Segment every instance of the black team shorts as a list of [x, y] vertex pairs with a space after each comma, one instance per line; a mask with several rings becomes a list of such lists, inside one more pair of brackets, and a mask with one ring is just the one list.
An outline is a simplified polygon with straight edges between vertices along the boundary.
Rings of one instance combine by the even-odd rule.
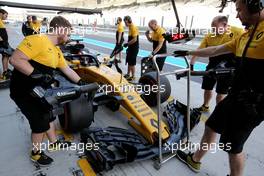
[[126, 52], [126, 64], [127, 62], [129, 66], [134, 66], [136, 65], [136, 61], [139, 50], [139, 48], [135, 47], [128, 47], [127, 51]]
[[[257, 127], [264, 119], [264, 115], [263, 111], [257, 115], [253, 115], [251, 110], [252, 108], [250, 103], [244, 103], [239, 102], [237, 97], [232, 95], [228, 95], [227, 97], [218, 104], [206, 123], [206, 126], [210, 128], [217, 133], [221, 134], [219, 143], [224, 144], [223, 150], [229, 153], [237, 154], [242, 152], [244, 144], [256, 126]], [[260, 110], [264, 108], [262, 104]]]
[[43, 103], [42, 103], [37, 99], [29, 95], [29, 96], [18, 97], [16, 98], [12, 97], [12, 98], [21, 111], [25, 116], [28, 120], [32, 131], [34, 133], [42, 133], [48, 131], [50, 127], [49, 123], [55, 120], [55, 117], [52, 116], [52, 114], [47, 107], [45, 107]]

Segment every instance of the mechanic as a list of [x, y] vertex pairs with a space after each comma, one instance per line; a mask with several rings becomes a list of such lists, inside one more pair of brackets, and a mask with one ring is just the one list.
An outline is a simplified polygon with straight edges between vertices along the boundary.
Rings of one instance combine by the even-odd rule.
[[[117, 18], [117, 24], [116, 22], [117, 27], [116, 36], [116, 45], [113, 51], [114, 53], [117, 50], [121, 49], [124, 42], [124, 27], [122, 22], [122, 18], [120, 17]], [[119, 60], [118, 60], [121, 64], [122, 52], [119, 52]], [[114, 59], [116, 59], [116, 55], [115, 54]]]
[[44, 34], [48, 32], [48, 20], [45, 16], [41, 22], [41, 24], [40, 33], [43, 34]]
[[32, 16], [28, 15], [27, 17], [27, 21], [25, 21], [22, 25], [22, 32], [25, 37], [29, 35], [32, 35], [33, 34], [33, 30], [31, 29], [30, 25], [32, 21]]
[[[223, 146], [223, 150], [229, 154], [229, 159], [231, 176], [242, 176], [245, 163], [245, 158], [243, 152], [243, 147], [251, 133], [264, 119], [264, 85], [263, 81], [264, 69], [263, 71], [264, 63], [264, 37], [263, 33], [264, 29], [264, 11], [259, 0], [257, 1], [236, 0], [236, 4], [237, 16], [245, 27], [246, 26], [248, 30], [240, 36], [229, 42], [223, 45], [210, 47], [203, 49], [199, 49], [195, 51], [176, 51], [175, 54], [188, 55], [193, 55], [201, 57], [211, 57], [232, 52], [233, 52], [241, 63], [235, 73], [230, 92], [217, 106], [207, 121], [205, 129], [200, 145], [203, 146], [210, 146], [210, 144], [215, 144], [216, 133], [221, 134], [219, 144]], [[196, 152], [187, 154], [180, 150], [177, 151], [177, 155], [179, 159], [187, 164], [193, 171], [200, 172], [201, 160], [204, 157], [208, 150], [204, 147], [200, 147]]]
[[33, 31], [32, 35], [33, 34], [39, 34], [40, 33], [41, 23], [42, 22], [38, 21], [36, 16], [32, 16], [32, 22], [30, 23], [30, 27]]
[[[2, 48], [6, 49], [10, 48], [8, 41], [8, 36], [6, 28], [4, 23], [3, 20], [6, 20], [8, 16], [8, 12], [6, 10], [2, 9], [0, 9], [0, 48]], [[2, 55], [2, 62], [3, 72], [1, 76], [3, 80], [8, 80], [10, 78], [11, 74], [11, 70], [8, 69], [8, 64], [9, 56], [7, 54], [3, 53], [1, 53]]]
[[[153, 43], [153, 50], [149, 57], [149, 58], [153, 58], [154, 55], [159, 54], [166, 54], [167, 52], [166, 41], [163, 36], [163, 35], [166, 31], [161, 27], [158, 25], [157, 21], [153, 19], [154, 20], [150, 20], [148, 25], [151, 30], [154, 32], [150, 33], [150, 30], [147, 30], [145, 33], [146, 36], [149, 42]], [[158, 66], [160, 71], [162, 71], [166, 58], [167, 57], [162, 57], [164, 58], [158, 58], [157, 61]]]
[[52, 76], [55, 69], [59, 69], [66, 76], [72, 81], [80, 85], [85, 84], [80, 78], [67, 64], [59, 47], [59, 45], [63, 45], [69, 38], [71, 28], [71, 24], [64, 17], [58, 16], [53, 18], [50, 24], [50, 29], [49, 34], [41, 34], [31, 35], [25, 38], [19, 45], [11, 57], [10, 62], [14, 67], [10, 84], [10, 96], [14, 101], [28, 120], [32, 131], [32, 136], [31, 136], [33, 147], [31, 154], [31, 160], [42, 166], [50, 165], [54, 160], [41, 151], [41, 146], [45, 133], [48, 138], [50, 143], [49, 150], [54, 151], [70, 146], [71, 142], [57, 140], [56, 136], [54, 123], [55, 117], [51, 116], [50, 109], [43, 104], [39, 99], [32, 96], [32, 91], [35, 86], [41, 86], [45, 88], [50, 88], [52, 83]]
[[129, 26], [128, 42], [123, 45], [125, 48], [127, 47], [126, 63], [128, 64], [128, 68], [127, 73], [124, 77], [129, 81], [134, 81], [135, 79], [135, 72], [136, 60], [139, 50], [139, 34], [138, 27], [137, 27], [134, 25], [130, 16], [125, 16], [124, 19], [125, 24], [128, 28]]
[[[211, 25], [213, 32], [205, 36], [200, 45], [199, 49], [205, 48], [211, 46], [215, 46], [223, 44], [230, 41], [243, 33], [242, 29], [232, 26], [228, 26], [228, 18], [225, 16], [216, 16], [213, 20]], [[231, 75], [218, 77], [216, 78], [208, 75], [203, 77], [202, 88], [204, 91], [204, 101], [202, 106], [196, 109], [202, 112], [209, 112], [209, 106], [213, 93], [212, 91], [216, 83], [216, 94], [217, 92], [216, 101], [217, 105], [226, 95], [230, 87], [232, 77]], [[226, 62], [227, 69], [236, 65], [234, 60], [235, 56], [232, 52], [231, 54], [225, 54], [213, 57], [209, 57], [209, 62], [206, 68], [206, 72], [211, 69], [215, 69], [221, 62]], [[193, 56], [191, 60], [191, 65], [192, 71], [197, 57]]]

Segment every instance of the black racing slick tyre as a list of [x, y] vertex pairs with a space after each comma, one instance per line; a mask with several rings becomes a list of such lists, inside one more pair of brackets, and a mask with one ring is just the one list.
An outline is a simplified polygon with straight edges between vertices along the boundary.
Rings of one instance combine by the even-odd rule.
[[[146, 92], [142, 94], [142, 97], [146, 103], [150, 106], [156, 106], [157, 104], [157, 92], [158, 91], [154, 91], [154, 87], [156, 85], [157, 87], [157, 73], [155, 72], [150, 72], [143, 74], [143, 76], [139, 79], [139, 83], [144, 86], [149, 86], [150, 88], [150, 92]], [[167, 101], [171, 94], [171, 86], [169, 81], [166, 76], [161, 76], [161, 81], [160, 79], [161, 85], [161, 103]], [[155, 90], [157, 90], [157, 88], [155, 88]]]
[[107, 106], [111, 111], [115, 112], [118, 111], [120, 107], [120, 103], [118, 101], [112, 100], [114, 101], [110, 101], [110, 102], [106, 104], [106, 108]]
[[64, 130], [68, 132], [78, 132], [85, 128], [89, 128], [92, 123], [94, 119], [94, 116], [93, 105], [92, 101], [88, 101], [86, 97], [83, 94], [81, 97], [68, 103], [64, 106], [64, 114], [60, 115], [59, 114], [59, 118], [60, 124], [63, 129]]

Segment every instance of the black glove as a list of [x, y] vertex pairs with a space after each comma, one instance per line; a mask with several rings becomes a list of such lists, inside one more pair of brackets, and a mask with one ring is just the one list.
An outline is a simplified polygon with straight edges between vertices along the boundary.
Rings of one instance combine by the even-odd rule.
[[128, 43], [124, 43], [123, 46], [125, 48], [127, 48], [128, 47]]
[[190, 70], [193, 71], [194, 71], [194, 65], [192, 64], [190, 64]]
[[34, 69], [32, 73], [29, 75], [32, 80], [37, 84], [39, 84], [39, 85], [44, 87], [45, 88], [51, 87], [50, 86], [53, 82], [54, 84], [54, 79], [51, 75], [47, 74], [44, 74], [39, 71], [36, 69]]
[[77, 83], [77, 85], [82, 86], [87, 84], [87, 82], [86, 82], [82, 79], [80, 79]]
[[176, 50], [178, 51], [174, 51], [174, 54], [178, 56], [187, 56], [189, 51], [185, 50]]
[[118, 48], [119, 49], [123, 47], [122, 44], [118, 43], [120, 44], [116, 44], [116, 48]]

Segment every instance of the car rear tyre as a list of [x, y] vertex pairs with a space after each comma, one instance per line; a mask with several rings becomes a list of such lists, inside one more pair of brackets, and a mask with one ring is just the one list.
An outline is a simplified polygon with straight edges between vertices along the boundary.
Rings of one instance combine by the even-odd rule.
[[[151, 90], [150, 92], [145, 92], [143, 95], [142, 93], [142, 97], [146, 103], [150, 106], [156, 106], [157, 104], [157, 92], [158, 91], [153, 91], [155, 85], [157, 85], [157, 72], [150, 72], [143, 74], [143, 76], [139, 79], [139, 83], [144, 86], [150, 86]], [[171, 94], [171, 86], [169, 81], [166, 76], [161, 76], [160, 79], [161, 77], [160, 83], [161, 81], [161, 103], [167, 101]], [[157, 90], [157, 88], [155, 89]]]

